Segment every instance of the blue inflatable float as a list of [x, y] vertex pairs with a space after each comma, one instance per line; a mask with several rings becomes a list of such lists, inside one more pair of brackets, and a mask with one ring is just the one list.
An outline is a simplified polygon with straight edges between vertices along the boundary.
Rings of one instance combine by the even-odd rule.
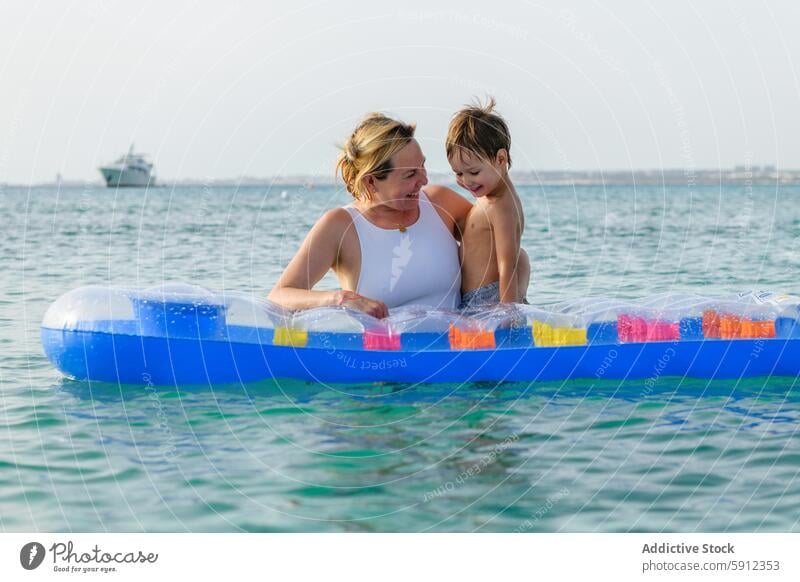
[[800, 375], [800, 298], [766, 292], [746, 292], [724, 300], [668, 293], [637, 302], [602, 299], [587, 299], [550, 305], [546, 309], [523, 305], [501, 305], [484, 311], [456, 312], [407, 307], [394, 311], [383, 321], [343, 308], [328, 307], [293, 313], [242, 293], [216, 294], [194, 285], [172, 284], [144, 290], [92, 286], [79, 288], [60, 297], [47, 311], [41, 327], [43, 349], [56, 368], [72, 378], [132, 384], [179, 385], [248, 382], [274, 378], [291, 378], [324, 383], [395, 382], [553, 381], [574, 378], [644, 379], [665, 376], [720, 378]]

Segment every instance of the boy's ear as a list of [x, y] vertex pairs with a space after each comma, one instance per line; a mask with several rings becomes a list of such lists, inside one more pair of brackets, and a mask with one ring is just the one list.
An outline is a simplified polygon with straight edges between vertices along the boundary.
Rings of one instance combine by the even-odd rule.
[[496, 162], [502, 165], [507, 165], [508, 161], [508, 153], [505, 148], [501, 148], [496, 155]]

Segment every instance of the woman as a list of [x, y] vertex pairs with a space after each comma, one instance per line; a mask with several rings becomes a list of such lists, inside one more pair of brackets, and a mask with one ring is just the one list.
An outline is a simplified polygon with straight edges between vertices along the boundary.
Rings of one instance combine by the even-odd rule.
[[[471, 203], [449, 189], [441, 186], [430, 186], [422, 190], [427, 183], [424, 156], [414, 136], [415, 126], [403, 123], [379, 113], [372, 113], [361, 122], [343, 146], [337, 161], [337, 171], [355, 201], [349, 206], [328, 211], [315, 224], [269, 295], [270, 300], [290, 309], [337, 305], [359, 310], [380, 318], [387, 316], [389, 308], [413, 304], [439, 308], [456, 308], [460, 300], [460, 264], [456, 240], [459, 227], [471, 208]], [[342, 291], [314, 291], [313, 286], [332, 268], [339, 279]]]

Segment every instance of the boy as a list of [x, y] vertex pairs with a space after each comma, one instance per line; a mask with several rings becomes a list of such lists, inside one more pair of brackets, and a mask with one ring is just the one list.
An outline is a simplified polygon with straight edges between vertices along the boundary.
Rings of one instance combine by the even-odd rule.
[[452, 117], [446, 140], [446, 153], [459, 185], [472, 193], [477, 199], [462, 228], [461, 260], [462, 264], [462, 309], [497, 303], [524, 303], [530, 276], [530, 267], [527, 253], [519, 246], [525, 223], [521, 201], [509, 178], [510, 158], [510, 133], [504, 119], [494, 112], [495, 101], [491, 97], [485, 106], [476, 105], [464, 108]]

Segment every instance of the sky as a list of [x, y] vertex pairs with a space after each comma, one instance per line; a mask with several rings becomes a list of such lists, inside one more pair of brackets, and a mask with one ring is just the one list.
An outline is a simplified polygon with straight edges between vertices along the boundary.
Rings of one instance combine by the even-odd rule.
[[332, 175], [337, 148], [365, 113], [378, 110], [417, 124], [417, 135], [433, 171], [448, 171], [443, 141], [450, 116], [463, 104], [493, 94], [511, 129], [514, 166], [521, 170], [623, 170], [671, 168], [728, 168], [742, 163], [800, 169], [800, 7], [796, 1], [523, 1], [268, 1], [144, 1], [88, 0], [81, 2], [0, 0], [0, 183], [33, 183], [55, 179], [99, 180], [98, 165], [118, 157], [132, 144], [153, 158], [160, 179], [220, 179], [305, 174]]

